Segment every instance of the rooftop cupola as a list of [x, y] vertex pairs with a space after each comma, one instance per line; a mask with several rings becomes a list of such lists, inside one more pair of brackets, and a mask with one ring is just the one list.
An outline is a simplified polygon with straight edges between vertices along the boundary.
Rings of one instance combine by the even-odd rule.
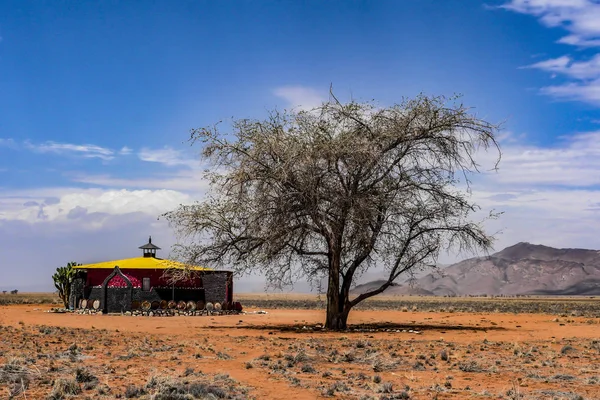
[[156, 258], [156, 250], [160, 249], [161, 248], [157, 246], [153, 244], [152, 245], [152, 240], [150, 235], [148, 243], [138, 248], [143, 250], [143, 257], [149, 257]]

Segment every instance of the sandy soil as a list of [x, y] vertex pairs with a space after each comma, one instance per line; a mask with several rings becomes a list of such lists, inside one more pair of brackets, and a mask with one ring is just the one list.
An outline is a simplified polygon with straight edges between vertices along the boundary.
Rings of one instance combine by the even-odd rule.
[[[123, 397], [128, 386], [144, 386], [152, 376], [170, 376], [185, 380], [200, 372], [210, 375], [226, 374], [247, 391], [241, 398], [272, 399], [317, 399], [331, 397], [349, 399], [433, 399], [493, 398], [552, 399], [600, 399], [600, 320], [578, 317], [560, 317], [532, 314], [481, 314], [384, 311], [352, 311], [350, 324], [402, 324], [386, 331], [333, 333], [307, 330], [324, 320], [324, 312], [316, 310], [266, 310], [268, 314], [190, 317], [146, 317], [85, 315], [48, 313], [48, 305], [15, 305], [0, 308], [0, 366], [19, 359], [37, 380], [16, 398], [46, 398], [61, 375], [72, 377], [76, 367], [85, 367], [104, 385], [111, 389], [103, 398]], [[83, 391], [80, 398], [102, 398], [100, 389], [90, 387]], [[0, 381], [0, 398], [8, 397], [12, 384]], [[286, 326], [294, 326], [300, 329], [280, 329]]]

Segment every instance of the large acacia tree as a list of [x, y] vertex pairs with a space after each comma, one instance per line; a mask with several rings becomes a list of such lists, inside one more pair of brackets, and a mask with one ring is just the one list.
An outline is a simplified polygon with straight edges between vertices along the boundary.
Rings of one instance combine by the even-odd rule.
[[[174, 251], [187, 262], [214, 267], [228, 267], [242, 273], [256, 271], [265, 274], [271, 283], [288, 284], [302, 276], [314, 282], [327, 278], [327, 311], [325, 327], [345, 330], [350, 309], [365, 299], [383, 292], [402, 274], [435, 263], [439, 252], [450, 249], [474, 251], [491, 249], [493, 237], [484, 232], [481, 223], [472, 221], [472, 213], [478, 209], [469, 199], [469, 178], [480, 170], [475, 158], [477, 151], [492, 149], [499, 161], [500, 151], [494, 137], [497, 127], [477, 117], [455, 99], [420, 96], [386, 108], [355, 102], [342, 104], [331, 94], [331, 100], [310, 111], [274, 111], [264, 120], [237, 119], [225, 135], [216, 125], [191, 131], [191, 142], [201, 142], [203, 159], [212, 166], [206, 171], [212, 185], [206, 199], [193, 205], [182, 205], [165, 216], [180, 237]], [[377, 288], [352, 298], [349, 292], [357, 276], [375, 265], [385, 270], [386, 280]]]

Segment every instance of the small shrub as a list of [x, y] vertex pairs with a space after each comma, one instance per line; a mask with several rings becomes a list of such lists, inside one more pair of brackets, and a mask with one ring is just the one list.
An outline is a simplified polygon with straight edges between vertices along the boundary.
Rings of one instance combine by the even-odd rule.
[[316, 371], [314, 367], [310, 364], [303, 364], [301, 368], [301, 372], [306, 373], [315, 373]]
[[103, 384], [98, 386], [97, 387], [96, 392], [97, 390], [98, 395], [107, 395], [109, 394], [111, 390], [109, 386]]
[[560, 352], [564, 355], [572, 353], [576, 351], [577, 350], [573, 347], [569, 345], [564, 345], [566, 346], [563, 346]]
[[126, 387], [125, 394], [124, 393], [125, 398], [137, 398], [145, 394], [146, 393], [144, 389], [140, 387], [138, 387], [134, 385], [130, 385]]
[[411, 399], [410, 398], [410, 396], [408, 392], [406, 391], [401, 391], [397, 396], [398, 399], [407, 400]]
[[49, 397], [50, 400], [62, 400], [70, 396], [77, 395], [81, 393], [81, 388], [75, 380], [57, 379], [55, 382], [52, 390]]
[[213, 395], [213, 397], [222, 398], [227, 398], [228, 396], [226, 392], [222, 389], [218, 387], [204, 384], [200, 383], [191, 383], [187, 388], [187, 393], [197, 398], [203, 399], [204, 398], [211, 398], [208, 396]]
[[558, 374], [554, 376], [553, 377], [554, 380], [571, 381], [576, 379], [576, 377], [571, 375], [562, 374]]
[[483, 370], [475, 361], [471, 361], [467, 363], [460, 363], [459, 365], [459, 369], [464, 372], [482, 372]]
[[76, 369], [76, 373], [75, 378], [76, 382], [81, 383], [88, 383], [93, 382], [98, 380], [97, 377], [90, 373], [87, 369], [81, 367]]
[[386, 382], [385, 384], [384, 382], [380, 390], [381, 393], [392, 393], [393, 391], [393, 384], [390, 382]]
[[415, 370], [420, 371], [424, 371], [426, 369], [424, 365], [424, 364], [419, 361], [417, 361], [413, 364], [412, 368]]
[[449, 356], [447, 351], [448, 350], [444, 349], [440, 352], [440, 357], [442, 361], [447, 361], [449, 360]]
[[352, 362], [355, 360], [355, 356], [354, 352], [350, 351], [346, 353], [345, 353], [343, 357], [342, 356], [342, 361], [347, 362]]
[[296, 363], [309, 361], [310, 359], [303, 349], [301, 350], [295, 355], [294, 360]]

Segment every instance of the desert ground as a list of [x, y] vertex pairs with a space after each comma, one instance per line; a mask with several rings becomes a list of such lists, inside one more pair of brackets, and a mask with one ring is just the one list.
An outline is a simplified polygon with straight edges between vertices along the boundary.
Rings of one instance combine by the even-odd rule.
[[237, 296], [244, 303], [247, 314], [210, 316], [139, 317], [116, 315], [89, 315], [49, 313], [54, 298], [19, 294], [21, 302], [7, 296], [0, 298], [0, 398], [33, 399], [103, 398], [172, 399], [451, 399], [600, 399], [600, 299], [558, 299], [382, 298], [365, 304], [350, 314], [351, 328], [345, 332], [327, 332], [319, 326], [324, 320], [323, 300], [311, 296]]

